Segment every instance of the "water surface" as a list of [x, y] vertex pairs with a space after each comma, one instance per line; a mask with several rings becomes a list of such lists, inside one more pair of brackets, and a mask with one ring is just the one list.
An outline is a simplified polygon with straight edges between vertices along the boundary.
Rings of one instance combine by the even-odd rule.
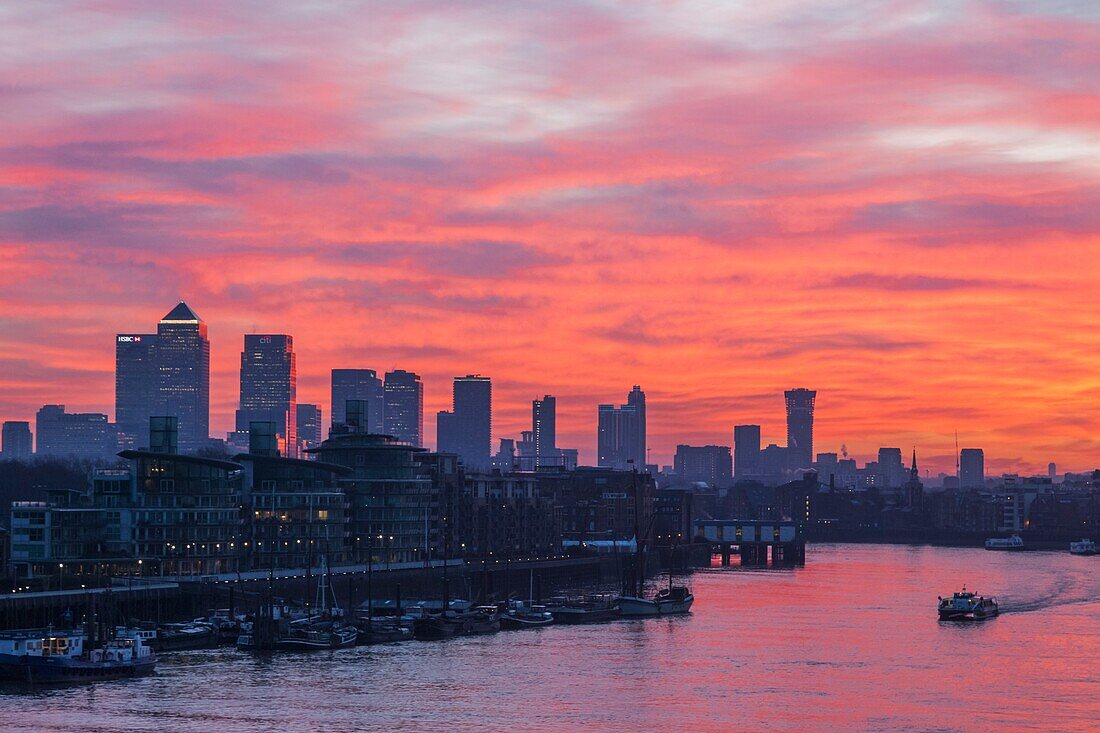
[[[689, 617], [619, 621], [597, 626], [563, 626], [431, 643], [417, 642], [317, 653], [258, 657], [226, 649], [163, 656], [157, 677], [38, 692], [0, 692], [0, 729], [14, 731], [181, 731], [185, 732], [419, 730], [546, 731], [602, 730], [667, 731], [756, 730], [1096, 730], [1100, 714], [1100, 559], [1044, 552], [1009, 554], [980, 550], [872, 545], [846, 546], [821, 545], [810, 548], [806, 567], [786, 570], [715, 569], [694, 574], [695, 610]], [[977, 622], [938, 622], [935, 597], [964, 585], [998, 598], [1004, 611], [998, 618]]]

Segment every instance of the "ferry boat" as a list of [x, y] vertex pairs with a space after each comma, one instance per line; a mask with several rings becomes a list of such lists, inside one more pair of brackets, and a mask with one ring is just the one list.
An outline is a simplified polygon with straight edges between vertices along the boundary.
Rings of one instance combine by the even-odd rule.
[[1022, 538], [1015, 534], [1008, 538], [990, 538], [985, 541], [985, 549], [993, 551], [1022, 551], [1026, 549]]
[[1081, 540], [1072, 542], [1069, 549], [1071, 554], [1087, 556], [1096, 555], [1097, 551], [1096, 543], [1090, 539], [1085, 538]]
[[33, 631], [16, 631], [0, 633], [0, 680], [34, 684], [67, 684], [135, 677], [155, 672], [156, 654], [145, 644], [142, 636], [124, 631], [116, 638], [99, 645], [89, 641], [84, 631], [58, 632], [37, 630]]
[[965, 585], [961, 592], [955, 592], [951, 598], [938, 597], [938, 612], [940, 620], [961, 619], [981, 619], [997, 615], [999, 611], [997, 603], [994, 598], [987, 598], [966, 590]]

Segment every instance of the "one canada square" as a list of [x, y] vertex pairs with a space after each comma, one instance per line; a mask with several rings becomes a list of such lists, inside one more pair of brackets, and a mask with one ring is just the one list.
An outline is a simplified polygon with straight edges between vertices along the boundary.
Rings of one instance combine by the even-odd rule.
[[175, 416], [178, 420], [178, 438], [180, 451], [195, 451], [209, 442], [210, 366], [210, 346], [205, 323], [185, 302], [181, 302], [159, 321], [156, 334], [117, 334], [116, 341], [116, 422], [124, 446], [143, 447], [148, 445], [149, 416]]

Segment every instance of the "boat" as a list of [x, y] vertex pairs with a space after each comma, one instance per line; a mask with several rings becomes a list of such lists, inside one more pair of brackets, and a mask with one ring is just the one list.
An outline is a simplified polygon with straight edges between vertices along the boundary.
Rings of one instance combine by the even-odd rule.
[[985, 549], [993, 551], [1021, 551], [1026, 550], [1023, 539], [1018, 535], [1014, 534], [1008, 538], [990, 538], [985, 541]]
[[410, 629], [401, 625], [399, 619], [392, 617], [383, 617], [385, 618], [360, 619], [354, 624], [357, 629], [357, 645], [366, 645], [402, 641], [412, 638], [412, 633]]
[[161, 625], [157, 630], [155, 637], [151, 641], [151, 646], [158, 652], [179, 651], [212, 648], [218, 645], [218, 632], [212, 624], [194, 621], [194, 622]]
[[561, 597], [551, 598], [547, 604], [547, 610], [552, 616], [555, 623], [570, 624], [601, 623], [617, 619], [621, 616], [619, 601], [616, 596], [601, 594], [594, 594], [581, 597]]
[[629, 617], [671, 615], [688, 613], [694, 601], [694, 597], [690, 589], [682, 586], [671, 586], [664, 588], [651, 598], [647, 598], [639, 596], [622, 596], [618, 599], [622, 617]]
[[32, 684], [70, 684], [129, 678], [151, 674], [155, 671], [156, 656], [152, 649], [145, 644], [141, 635], [126, 633], [97, 645], [83, 630], [58, 633], [48, 629], [0, 633], [0, 680]]
[[285, 632], [278, 637], [275, 644], [276, 649], [301, 651], [323, 649], [338, 649], [356, 645], [359, 632], [355, 627], [343, 624], [336, 620], [317, 618], [307, 618], [289, 623]]
[[999, 611], [998, 605], [995, 599], [977, 595], [966, 590], [965, 585], [960, 592], [955, 592], [950, 598], [938, 597], [938, 612], [940, 620], [965, 619], [981, 619], [997, 615]]
[[501, 626], [498, 610], [495, 606], [480, 606], [468, 611], [447, 610], [439, 613], [424, 613], [422, 617], [414, 619], [412, 628], [415, 638], [425, 640], [437, 640], [460, 636], [487, 634], [495, 633], [500, 630]]
[[502, 629], [510, 630], [530, 628], [537, 628], [551, 625], [554, 621], [553, 615], [547, 610], [546, 606], [535, 604], [529, 601], [511, 601], [500, 615], [500, 624]]
[[673, 585], [672, 570], [669, 570], [668, 587], [661, 590], [651, 598], [645, 597], [645, 554], [646, 542], [645, 537], [649, 536], [648, 530], [643, 534], [639, 532], [638, 518], [642, 512], [638, 499], [639, 493], [635, 480], [632, 486], [635, 499], [635, 521], [634, 532], [636, 547], [631, 564], [630, 579], [624, 586], [624, 593], [617, 599], [621, 615], [625, 617], [641, 617], [676, 614], [681, 614], [689, 612], [694, 599], [692, 592], [686, 587]]
[[1088, 556], [1097, 555], [1097, 550], [1096, 543], [1090, 539], [1085, 538], [1081, 540], [1072, 542], [1071, 541], [1069, 550], [1071, 554], [1077, 555]]

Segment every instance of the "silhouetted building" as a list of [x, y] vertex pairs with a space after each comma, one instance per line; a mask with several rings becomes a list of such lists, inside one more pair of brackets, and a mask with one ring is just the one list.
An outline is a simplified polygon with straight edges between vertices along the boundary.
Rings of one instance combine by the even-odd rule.
[[158, 374], [157, 401], [149, 415], [173, 415], [179, 418], [179, 443], [181, 451], [194, 451], [209, 444], [210, 365], [210, 348], [206, 324], [182, 301], [158, 323], [155, 351]]
[[367, 432], [383, 434], [386, 429], [385, 418], [385, 394], [383, 380], [377, 376], [376, 371], [372, 369], [332, 369], [331, 374], [331, 424], [339, 424], [345, 421], [345, 405], [348, 400], [366, 400], [368, 407]]
[[901, 448], [880, 447], [878, 451], [878, 472], [883, 478], [882, 487], [897, 489], [902, 488], [906, 483], [908, 476], [903, 464]]
[[453, 388], [453, 411], [437, 413], [437, 447], [439, 452], [456, 453], [469, 471], [488, 471], [490, 466], [491, 436], [491, 382], [489, 378], [476, 375], [455, 378]]
[[734, 470], [736, 477], [740, 479], [761, 475], [760, 459], [761, 443], [761, 430], [759, 425], [739, 425], [734, 427]]
[[275, 438], [277, 426], [272, 423], [265, 425], [257, 422], [250, 425], [250, 453], [234, 456], [243, 467], [242, 500], [245, 510], [242, 559], [245, 568], [299, 568], [317, 564], [323, 555], [330, 566], [347, 563], [351, 558], [345, 495], [337, 480], [352, 473], [350, 468], [320, 461], [278, 457]]
[[0, 454], [6, 460], [23, 460], [28, 459], [32, 456], [33, 440], [29, 422], [23, 421], [5, 421], [3, 425], [0, 437]]
[[[655, 487], [653, 475], [611, 469], [604, 467], [580, 467], [573, 471], [546, 472], [537, 474], [541, 490], [553, 497], [559, 516], [559, 525], [565, 546], [596, 552], [623, 552], [635, 538], [635, 527], [643, 534], [648, 531], [652, 535]], [[635, 517], [635, 506], [639, 506], [640, 514]]]
[[763, 480], [773, 485], [783, 481], [792, 471], [791, 449], [774, 444], [770, 444], [760, 452], [761, 476]]
[[[673, 547], [692, 542], [694, 535], [693, 492], [685, 489], [661, 489], [655, 492], [654, 507], [654, 525], [653, 540], [657, 546]], [[674, 562], [684, 560], [675, 557]]]
[[680, 480], [688, 484], [700, 482], [704, 482], [712, 487], [726, 488], [732, 485], [732, 459], [729, 446], [700, 446], [678, 445], [674, 459], [674, 470]]
[[314, 447], [322, 442], [324, 438], [322, 411], [319, 405], [307, 403], [298, 403], [297, 408], [297, 434], [299, 443], [308, 447]]
[[532, 428], [536, 466], [560, 465], [560, 455], [557, 450], [556, 443], [556, 400], [553, 396], [547, 395], [540, 400], [532, 400]]
[[282, 455], [297, 458], [298, 447], [297, 440], [296, 358], [293, 349], [293, 336], [279, 334], [246, 334], [244, 338], [244, 349], [241, 355], [240, 382], [240, 406], [236, 414], [236, 431], [246, 432], [252, 422], [274, 422], [280, 439]]
[[130, 448], [143, 446], [147, 434], [149, 416], [158, 413], [160, 379], [156, 348], [157, 334], [117, 334], [116, 340], [115, 411], [116, 427], [119, 433], [121, 447]]
[[618, 407], [611, 404], [603, 404], [598, 406], [598, 462], [599, 466], [625, 470], [632, 466], [643, 472], [646, 465], [646, 425], [645, 394], [636, 384], [628, 397], [627, 403]]
[[418, 447], [423, 446], [423, 385], [418, 374], [401, 370], [386, 372], [384, 386], [384, 434], [392, 436], [399, 441]]
[[984, 463], [984, 451], [979, 448], [965, 448], [960, 451], [959, 462], [959, 479], [960, 487], [964, 489], [984, 487], [985, 472]]
[[37, 455], [48, 455], [95, 459], [100, 459], [111, 456], [116, 450], [117, 436], [114, 426], [107, 421], [107, 415], [99, 413], [65, 413], [65, 405], [45, 405], [36, 413]]
[[448, 503], [453, 506], [457, 498], [455, 492], [461, 489], [461, 476], [458, 472], [457, 457], [445, 454], [428, 454], [426, 450], [386, 435], [349, 432], [333, 434], [319, 446], [309, 451], [324, 462], [349, 467], [353, 473], [337, 479], [347, 498], [350, 513], [348, 530], [353, 557], [361, 561], [369, 553], [380, 559], [396, 562], [423, 561], [426, 557], [440, 557], [443, 552], [444, 525]]
[[791, 469], [809, 468], [813, 461], [813, 422], [816, 391], [800, 388], [785, 391], [785, 399], [787, 422], [787, 444]]

